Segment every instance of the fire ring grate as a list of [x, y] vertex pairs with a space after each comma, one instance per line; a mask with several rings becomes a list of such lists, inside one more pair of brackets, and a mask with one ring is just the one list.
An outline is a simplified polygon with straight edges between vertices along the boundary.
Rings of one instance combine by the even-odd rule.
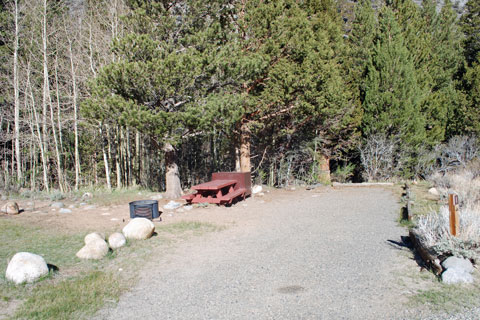
[[159, 217], [158, 202], [157, 200], [141, 200], [137, 201], [134, 201], [129, 203], [130, 211], [130, 218], [134, 218], [139, 217], [146, 218], [151, 220]]

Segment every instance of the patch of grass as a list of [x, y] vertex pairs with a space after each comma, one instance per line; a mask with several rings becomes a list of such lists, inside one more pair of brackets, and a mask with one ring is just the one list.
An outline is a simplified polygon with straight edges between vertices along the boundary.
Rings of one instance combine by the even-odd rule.
[[431, 289], [421, 290], [415, 295], [410, 298], [412, 304], [416, 306], [425, 305], [433, 310], [443, 311], [449, 313], [462, 310], [462, 309], [475, 307], [480, 305], [480, 286], [477, 282], [471, 285], [448, 285], [439, 282]]
[[[157, 235], [147, 240], [128, 241], [126, 246], [117, 250], [109, 252], [103, 260], [80, 260], [74, 255], [84, 244], [83, 239], [86, 233], [76, 234], [65, 234], [58, 230], [49, 230], [38, 227], [21, 225], [17, 222], [6, 219], [0, 219], [0, 240], [4, 245], [0, 246], [0, 300], [8, 304], [11, 301], [22, 301], [13, 318], [18, 319], [32, 318], [39, 319], [71, 319], [84, 318], [94, 313], [103, 306], [106, 301], [116, 302], [123, 289], [135, 283], [137, 272], [142, 265], [153, 256], [157, 257], [173, 244], [180, 240], [184, 240], [210, 232], [224, 229], [213, 224], [197, 222], [183, 222], [167, 225], [156, 225]], [[31, 252], [43, 256], [48, 264], [52, 264], [59, 268], [59, 272], [47, 276], [32, 284], [15, 285], [5, 279], [5, 272], [7, 265], [7, 260], [20, 251]], [[124, 269], [123, 273], [118, 273], [120, 268]]]
[[13, 319], [75, 319], [84, 318], [91, 315], [101, 307], [108, 301], [116, 302], [122, 291], [119, 280], [110, 273], [96, 271], [83, 276], [62, 281], [58, 283], [43, 283], [35, 287], [30, 295], [17, 311]]

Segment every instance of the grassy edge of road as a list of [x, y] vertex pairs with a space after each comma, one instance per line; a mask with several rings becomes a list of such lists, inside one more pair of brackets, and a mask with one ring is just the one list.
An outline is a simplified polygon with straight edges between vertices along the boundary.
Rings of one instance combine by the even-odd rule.
[[[0, 311], [0, 318], [19, 319], [82, 319], [92, 315], [106, 304], [116, 303], [123, 292], [136, 283], [139, 268], [151, 257], [151, 253], [167, 252], [179, 242], [210, 232], [221, 231], [224, 227], [202, 222], [182, 222], [164, 225], [156, 223], [156, 235], [148, 240], [140, 241], [128, 241], [126, 246], [110, 253], [104, 259], [97, 261], [86, 261], [76, 258], [75, 254], [83, 245], [83, 238], [87, 232], [71, 235], [56, 233], [44, 228], [23, 225], [12, 219], [0, 219], [0, 242], [4, 244], [0, 248]], [[42, 255], [48, 263], [56, 266], [59, 271], [53, 271], [35, 283], [16, 286], [4, 278], [8, 261], [15, 253], [25, 251]]]

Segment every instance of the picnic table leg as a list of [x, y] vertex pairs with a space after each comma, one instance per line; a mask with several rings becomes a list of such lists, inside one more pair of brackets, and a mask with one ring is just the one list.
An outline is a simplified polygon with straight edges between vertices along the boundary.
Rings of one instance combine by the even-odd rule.
[[219, 190], [218, 191], [216, 197], [218, 198], [222, 197], [222, 193], [221, 189]]

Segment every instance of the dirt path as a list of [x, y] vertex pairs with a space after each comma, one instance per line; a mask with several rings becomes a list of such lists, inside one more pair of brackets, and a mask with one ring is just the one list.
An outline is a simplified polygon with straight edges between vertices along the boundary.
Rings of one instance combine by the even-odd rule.
[[123, 296], [116, 307], [102, 310], [95, 317], [99, 319], [343, 319], [386, 319], [409, 318], [402, 305], [405, 300], [405, 287], [399, 286], [396, 278], [399, 265], [409, 259], [387, 240], [397, 241], [407, 232], [396, 223], [400, 207], [391, 191], [380, 188], [354, 188], [330, 189], [318, 191], [302, 192], [298, 191], [286, 194], [276, 202], [263, 202], [256, 199], [223, 210], [222, 214], [229, 215], [236, 223], [227, 230], [207, 235], [185, 243], [175, 250], [174, 254], [159, 254], [142, 272], [141, 279], [137, 286]]

